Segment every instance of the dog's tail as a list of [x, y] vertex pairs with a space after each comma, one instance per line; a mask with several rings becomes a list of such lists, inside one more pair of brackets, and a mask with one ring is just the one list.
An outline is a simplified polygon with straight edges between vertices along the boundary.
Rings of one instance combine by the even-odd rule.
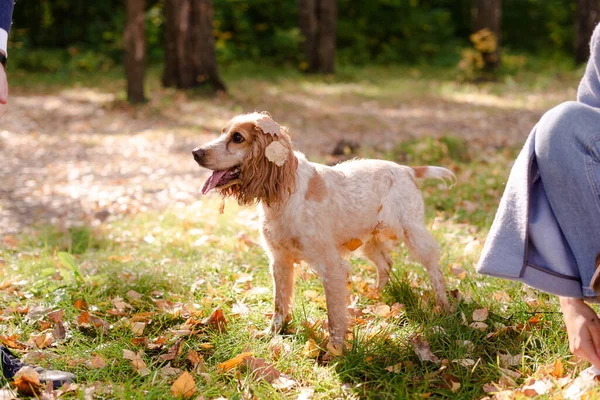
[[422, 166], [418, 167], [412, 167], [413, 174], [416, 179], [428, 178], [432, 178], [442, 180], [448, 187], [452, 188], [456, 183], [457, 179], [453, 172], [445, 168], [436, 166]]

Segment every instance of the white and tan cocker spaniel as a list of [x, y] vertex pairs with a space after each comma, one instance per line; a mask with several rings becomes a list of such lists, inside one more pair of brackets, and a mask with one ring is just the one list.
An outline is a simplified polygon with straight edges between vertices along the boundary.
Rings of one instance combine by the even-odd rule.
[[346, 260], [351, 252], [358, 251], [377, 265], [379, 289], [387, 282], [392, 263], [389, 252], [401, 239], [407, 245], [411, 256], [424, 266], [429, 276], [438, 305], [447, 311], [449, 306], [444, 280], [439, 264], [439, 246], [424, 225], [424, 203], [417, 182], [417, 178], [436, 178], [453, 182], [456, 176], [448, 169], [431, 166], [413, 168], [382, 160], [352, 160], [330, 167], [308, 161], [302, 153], [294, 151], [287, 129], [277, 123], [266, 113], [251, 113], [236, 116], [223, 129], [220, 137], [193, 150], [193, 156], [198, 164], [213, 171], [201, 190], [204, 195], [214, 188], [223, 195], [235, 198], [240, 205], [258, 204], [263, 242], [269, 257], [274, 285], [274, 310], [271, 326], [272, 333], [279, 333], [289, 318], [294, 280], [294, 265], [304, 260], [321, 277], [326, 298], [331, 346], [342, 347], [348, 326], [347, 309], [348, 294], [347, 281], [351, 264]]

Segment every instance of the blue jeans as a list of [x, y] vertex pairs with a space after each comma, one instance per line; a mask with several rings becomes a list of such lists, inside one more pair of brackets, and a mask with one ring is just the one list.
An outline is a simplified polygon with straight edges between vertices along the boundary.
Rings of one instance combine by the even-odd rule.
[[545, 114], [538, 124], [535, 141], [535, 152], [538, 169], [549, 204], [577, 263], [584, 296], [597, 296], [589, 286], [590, 281], [595, 271], [596, 258], [600, 251], [600, 109], [593, 108], [577, 102], [566, 102]]

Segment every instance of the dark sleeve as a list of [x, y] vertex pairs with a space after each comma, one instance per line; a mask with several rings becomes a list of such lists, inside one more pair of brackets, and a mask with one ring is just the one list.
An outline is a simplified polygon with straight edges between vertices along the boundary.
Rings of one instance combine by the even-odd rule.
[[6, 30], [4, 31], [9, 32], [11, 24], [14, 0], [0, 0], [0, 28]]

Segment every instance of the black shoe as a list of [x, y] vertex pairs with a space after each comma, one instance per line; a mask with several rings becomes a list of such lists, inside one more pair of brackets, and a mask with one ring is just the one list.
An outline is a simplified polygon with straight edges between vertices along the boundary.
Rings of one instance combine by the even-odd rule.
[[48, 382], [52, 382], [54, 389], [56, 389], [68, 382], [74, 382], [76, 377], [72, 374], [67, 372], [54, 370], [47, 370], [41, 367], [23, 363], [20, 359], [13, 354], [4, 346], [0, 346], [0, 352], [2, 372], [5, 379], [12, 380], [15, 375], [21, 368], [29, 366], [31, 367], [40, 374], [40, 382], [45, 385]]

